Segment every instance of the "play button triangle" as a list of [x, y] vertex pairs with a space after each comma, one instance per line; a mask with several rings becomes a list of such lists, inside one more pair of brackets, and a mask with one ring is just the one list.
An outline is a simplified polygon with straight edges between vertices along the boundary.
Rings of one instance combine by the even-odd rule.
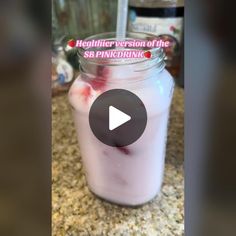
[[109, 130], [111, 131], [122, 125], [128, 121], [131, 120], [131, 116], [128, 115], [116, 108], [112, 106], [109, 106]]

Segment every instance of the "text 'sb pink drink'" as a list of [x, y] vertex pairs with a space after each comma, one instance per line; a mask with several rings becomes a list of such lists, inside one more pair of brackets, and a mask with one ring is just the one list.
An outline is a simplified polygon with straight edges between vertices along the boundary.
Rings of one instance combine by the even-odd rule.
[[[148, 48], [138, 48], [138, 50], [150, 50], [153, 56], [149, 59], [145, 58], [141, 59], [87, 59], [83, 57], [83, 52], [87, 49], [80, 50], [80, 56], [81, 74], [74, 82], [69, 91], [69, 101], [73, 108], [74, 118], [78, 136], [79, 145], [86, 174], [88, 185], [91, 191], [102, 198], [115, 203], [132, 206], [142, 204], [154, 198], [159, 192], [161, 187], [163, 175], [169, 110], [173, 93], [174, 83], [172, 78], [168, 72], [164, 69], [165, 64], [163, 50], [159, 48], [152, 49]], [[115, 91], [126, 90], [137, 96], [141, 100], [140, 104], [145, 107], [147, 117], [144, 130], [138, 139], [127, 145], [108, 145], [97, 138], [92, 131], [89, 116], [91, 108], [96, 100], [103, 99], [102, 94], [113, 90]], [[93, 113], [93, 118], [97, 123], [96, 129], [99, 130], [100, 136], [104, 135], [104, 139], [108, 137], [109, 130], [104, 129], [105, 125], [109, 126], [108, 122], [101, 119], [105, 112], [108, 117], [110, 113], [99, 109]], [[127, 33], [127, 39], [137, 39], [146, 40], [156, 36], [139, 33]], [[89, 37], [88, 40], [97, 39], [115, 40], [115, 33], [106, 33]], [[119, 132], [120, 126], [113, 131], [120, 135], [119, 139], [123, 141], [129, 138], [130, 133], [128, 127], [126, 132]], [[129, 108], [138, 114], [141, 106], [134, 107]], [[105, 48], [91, 48], [88, 50], [112, 50]], [[127, 120], [127, 127], [132, 126], [132, 115], [129, 122]], [[110, 105], [116, 110], [120, 110], [120, 106]], [[112, 99], [112, 102], [116, 99], [115, 95]], [[127, 115], [130, 112], [126, 110]]]

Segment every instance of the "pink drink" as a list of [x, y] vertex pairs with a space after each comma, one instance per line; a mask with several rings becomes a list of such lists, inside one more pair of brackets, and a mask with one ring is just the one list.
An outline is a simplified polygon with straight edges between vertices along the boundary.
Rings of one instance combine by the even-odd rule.
[[[150, 61], [141, 61], [133, 64], [129, 62], [129, 58], [124, 61], [120, 62], [118, 66], [111, 65], [109, 61], [94, 65], [85, 60], [81, 60], [81, 65], [86, 73], [83, 72], [74, 82], [69, 92], [69, 99], [73, 109], [75, 123], [78, 135], [78, 139], [88, 184], [92, 192], [104, 199], [120, 204], [133, 206], [145, 203], [155, 197], [160, 191], [163, 176], [167, 130], [169, 110], [172, 97], [174, 84], [172, 78], [168, 72], [164, 69], [164, 65], [161, 60], [154, 62], [156, 67], [149, 66]], [[98, 96], [104, 92], [116, 88], [129, 90], [140, 98], [146, 107], [148, 119], [146, 128], [143, 134], [137, 141], [130, 145], [125, 147], [112, 147], [104, 144], [95, 137], [90, 128], [88, 118], [90, 107]]]

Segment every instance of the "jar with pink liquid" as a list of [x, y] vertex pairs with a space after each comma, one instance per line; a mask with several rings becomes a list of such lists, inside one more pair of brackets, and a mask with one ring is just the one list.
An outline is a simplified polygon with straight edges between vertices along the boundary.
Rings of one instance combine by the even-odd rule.
[[[83, 56], [85, 49], [80, 49], [80, 76], [75, 80], [70, 89], [69, 94], [69, 99], [73, 112], [83, 164], [85, 168], [88, 186], [93, 193], [104, 199], [121, 205], [136, 206], [147, 202], [154, 198], [160, 191], [163, 177], [166, 145], [169, 110], [173, 94], [174, 84], [172, 77], [165, 68], [163, 48], [138, 48], [138, 50], [148, 50], [152, 53], [152, 58], [132, 59], [122, 59], [84, 58]], [[92, 105], [96, 98], [103, 93], [113, 89], [125, 89], [137, 95], [142, 101], [145, 106], [147, 114], [147, 122], [145, 130], [139, 139], [130, 145], [122, 147], [114, 147], [106, 145], [96, 138], [91, 129], [89, 123], [89, 112]], [[155, 36], [144, 33], [127, 33], [126, 40], [134, 39], [147, 40], [155, 39]], [[89, 37], [87, 40], [98, 39], [115, 40], [115, 33], [105, 33]], [[91, 50], [111, 50], [108, 48], [94, 48]]]

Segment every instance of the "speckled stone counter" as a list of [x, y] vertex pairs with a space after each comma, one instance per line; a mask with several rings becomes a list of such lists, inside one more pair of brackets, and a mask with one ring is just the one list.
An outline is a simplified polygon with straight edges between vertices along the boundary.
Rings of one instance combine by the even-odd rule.
[[52, 142], [53, 148], [52, 152], [53, 156], [52, 165], [52, 231], [54, 236], [108, 236], [112, 235], [125, 236], [160, 236], [183, 235], [184, 227], [183, 205], [184, 199], [183, 158], [183, 115], [184, 111], [183, 98], [183, 90], [176, 87], [171, 110], [168, 139], [164, 181], [161, 194], [149, 203], [137, 208], [130, 208], [117, 206], [106, 202], [94, 196], [89, 190], [87, 186], [78, 145], [70, 108], [67, 100], [67, 96], [63, 95], [52, 99]]

